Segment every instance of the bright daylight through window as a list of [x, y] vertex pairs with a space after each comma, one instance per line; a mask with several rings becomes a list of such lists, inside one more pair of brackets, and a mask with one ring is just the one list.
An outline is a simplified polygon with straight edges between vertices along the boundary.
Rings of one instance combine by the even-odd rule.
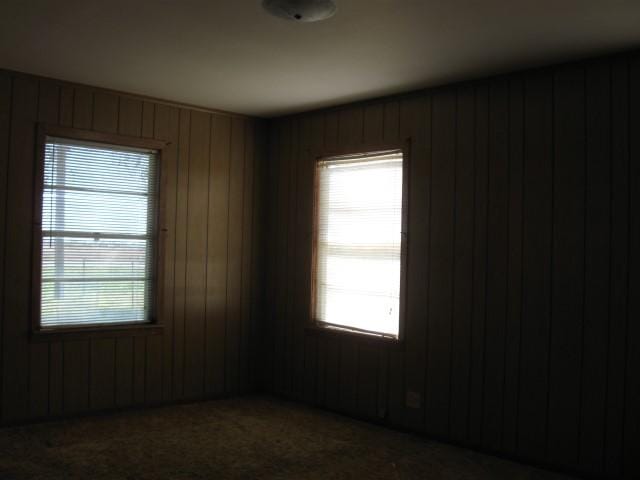
[[315, 320], [325, 326], [336, 327], [394, 337], [399, 335], [401, 255], [403, 157], [401, 151], [386, 151], [359, 155], [323, 158], [317, 164], [317, 228], [315, 250]]
[[45, 146], [42, 209], [40, 324], [42, 328], [112, 324], [139, 323], [150, 321], [152, 313], [153, 268], [157, 187], [157, 160], [155, 151], [47, 137]]

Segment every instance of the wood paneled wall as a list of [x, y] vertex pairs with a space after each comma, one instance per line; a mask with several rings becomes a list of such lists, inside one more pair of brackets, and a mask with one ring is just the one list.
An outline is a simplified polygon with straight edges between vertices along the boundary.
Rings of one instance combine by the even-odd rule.
[[[279, 119], [270, 124], [269, 225], [267, 232], [267, 304], [264, 378], [268, 389], [292, 398], [489, 451], [593, 475], [640, 477], [640, 216], [640, 58], [635, 54], [543, 69]], [[380, 143], [411, 136], [413, 145], [410, 174], [406, 340], [400, 345], [305, 330], [310, 300], [311, 226], [314, 161], [308, 150]], [[410, 408], [406, 400], [409, 393], [420, 395], [420, 408]]]
[[[0, 418], [2, 423], [114, 408], [210, 397], [248, 391], [257, 384], [252, 365], [261, 323], [263, 182], [266, 152], [266, 125], [262, 120], [180, 107], [139, 98], [0, 70], [0, 359], [1, 387]], [[171, 141], [163, 160], [166, 210], [163, 299], [164, 333], [153, 336], [120, 336], [116, 338], [66, 339], [34, 343], [29, 339], [32, 221], [36, 122]]]

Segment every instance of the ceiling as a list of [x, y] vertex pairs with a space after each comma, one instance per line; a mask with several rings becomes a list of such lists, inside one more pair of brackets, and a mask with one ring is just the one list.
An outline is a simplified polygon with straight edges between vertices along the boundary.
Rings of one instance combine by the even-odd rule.
[[640, 46], [640, 0], [336, 0], [338, 12], [331, 20], [311, 24], [299, 24], [268, 16], [257, 0], [2, 0], [0, 7], [0, 67], [206, 107], [254, 115], [270, 117], [528, 67]]

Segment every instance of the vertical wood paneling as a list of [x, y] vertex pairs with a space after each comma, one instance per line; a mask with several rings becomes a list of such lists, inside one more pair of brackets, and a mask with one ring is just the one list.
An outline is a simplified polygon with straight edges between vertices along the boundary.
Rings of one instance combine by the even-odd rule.
[[102, 410], [113, 407], [115, 403], [115, 343], [113, 339], [97, 339], [90, 342], [90, 368], [89, 377], [90, 381], [89, 408], [97, 410]]
[[300, 168], [300, 123], [296, 118], [291, 125], [291, 144], [289, 162], [290, 175], [289, 182], [289, 197], [287, 205], [288, 237], [287, 266], [287, 292], [286, 313], [285, 317], [287, 321], [286, 343], [285, 352], [287, 357], [285, 363], [285, 373], [286, 389], [297, 399], [301, 397], [302, 369], [304, 360], [303, 353], [304, 343], [303, 338], [298, 336], [300, 330], [304, 325], [297, 321], [298, 292], [297, 272], [301, 269], [300, 260], [301, 242], [297, 241], [299, 232], [297, 226], [298, 203], [296, 199], [298, 188], [298, 172]]
[[262, 387], [261, 376], [263, 364], [267, 364], [265, 360], [266, 334], [265, 290], [266, 268], [265, 254], [267, 238], [266, 230], [268, 207], [266, 181], [266, 175], [268, 171], [268, 134], [266, 121], [257, 121], [254, 127], [253, 145], [254, 155], [254, 186], [252, 216], [253, 229], [252, 242], [251, 289], [250, 307], [251, 322], [249, 335], [250, 340], [248, 357], [251, 389], [258, 389]]
[[369, 418], [375, 418], [378, 414], [377, 410], [378, 394], [377, 390], [378, 384], [378, 366], [379, 350], [378, 346], [364, 343], [360, 346], [358, 351], [357, 398], [357, 412], [362, 415]]
[[356, 413], [357, 403], [357, 380], [358, 358], [358, 352], [359, 346], [357, 340], [352, 338], [344, 338], [339, 341], [340, 355], [339, 378], [339, 410], [348, 413]]
[[[591, 474], [636, 476], [640, 391], [636, 364], [640, 364], [635, 294], [637, 262], [633, 247], [638, 243], [637, 170], [631, 159], [637, 154], [638, 60], [632, 54], [615, 58], [536, 70], [407, 96], [278, 119], [272, 122], [276, 146], [271, 151], [272, 181], [278, 183], [268, 207], [278, 212], [272, 218], [278, 235], [276, 276], [270, 271], [265, 284], [278, 293], [276, 302], [267, 294], [267, 307], [274, 305], [274, 339], [266, 338], [281, 363], [276, 372], [283, 377], [276, 391], [300, 399], [295, 380], [291, 389], [286, 380], [299, 369], [297, 351], [312, 349], [303, 359], [306, 386], [304, 398], [323, 406], [361, 416], [383, 418], [390, 425], [419, 430], [469, 445]], [[304, 224], [304, 202], [311, 198], [312, 188], [301, 184], [300, 158], [294, 153], [314, 135], [324, 138], [324, 152], [343, 146], [369, 145], [432, 133], [425, 147], [413, 152], [410, 181], [409, 223], [408, 318], [404, 343], [390, 346], [345, 337], [305, 335], [303, 342], [296, 330], [304, 319], [295, 307], [293, 319], [287, 309], [305, 290], [291, 287], [291, 278], [305, 279], [302, 250], [307, 243], [300, 226]], [[425, 102], [426, 118], [412, 114], [410, 105]], [[422, 393], [425, 411], [407, 405]], [[311, 117], [326, 119], [313, 126]]]
[[426, 429], [430, 433], [444, 437], [449, 431], [449, 417], [451, 365], [451, 325], [453, 301], [453, 279], [454, 263], [453, 256], [455, 211], [454, 204], [455, 195], [456, 129], [456, 91], [448, 89], [435, 93], [432, 99], [432, 136], [431, 159], [432, 167], [431, 190], [430, 237], [427, 247], [429, 254], [428, 304], [427, 361], [428, 368], [427, 379]]
[[142, 128], [142, 101], [122, 96], [119, 99], [119, 117], [118, 130], [120, 134], [137, 137], [141, 136]]
[[325, 378], [325, 406], [333, 410], [338, 410], [340, 407], [340, 392], [341, 352], [340, 343], [327, 338], [326, 345]]
[[[143, 102], [142, 123], [142, 127], [141, 136], [147, 138], [154, 138], [156, 134], [155, 120], [155, 116], [156, 104], [146, 101]], [[157, 105], [158, 109], [161, 105]]]
[[188, 228], [187, 224], [188, 216], [188, 206], [190, 145], [189, 141], [191, 112], [181, 108], [179, 116], [178, 158], [177, 177], [175, 238], [174, 290], [173, 337], [173, 355], [172, 378], [173, 382], [172, 399], [179, 399], [184, 397], [184, 359], [185, 351], [184, 347], [185, 335], [186, 285]]
[[553, 199], [552, 304], [550, 342], [548, 436], [548, 456], [554, 463], [571, 465], [577, 462], [579, 425], [581, 348], [583, 334], [582, 321], [584, 310], [584, 245], [585, 153], [584, 70], [580, 67], [571, 67], [557, 71], [554, 80], [554, 168]]
[[581, 377], [581, 391], [579, 463], [585, 470], [602, 473], [604, 448], [607, 365], [607, 327], [609, 316], [610, 230], [602, 227], [610, 225], [611, 191], [610, 150], [611, 146], [610, 97], [610, 66], [606, 61], [587, 66], [585, 86], [586, 131], [585, 208], [585, 272], [583, 354]]
[[518, 441], [519, 453], [527, 458], [544, 459], [546, 443], [548, 386], [549, 325], [551, 313], [551, 263], [553, 192], [553, 129], [552, 80], [550, 72], [544, 71], [527, 78], [525, 88], [525, 144], [524, 173], [526, 180], [524, 192], [524, 210], [525, 214], [523, 256], [524, 273], [523, 282], [522, 334], [521, 357]]
[[418, 408], [408, 408], [404, 420], [407, 426], [424, 424], [425, 406], [425, 353], [428, 299], [420, 293], [428, 284], [428, 249], [423, 246], [429, 245], [429, 230], [431, 163], [430, 151], [431, 129], [431, 102], [420, 97], [403, 101], [400, 106], [400, 129], [402, 138], [410, 138], [410, 157], [402, 160], [408, 163], [408, 181], [409, 203], [408, 221], [409, 227], [407, 238], [407, 297], [406, 312], [399, 312], [405, 315], [406, 322], [404, 328], [406, 346], [404, 376], [404, 391], [419, 395], [420, 401]]
[[502, 445], [503, 394], [505, 367], [506, 303], [507, 290], [508, 250], [509, 181], [509, 84], [507, 78], [490, 81], [489, 94], [489, 162], [487, 263], [492, 266], [487, 271], [486, 315], [484, 335], [485, 346], [483, 415], [482, 446], [497, 451]]
[[[37, 417], [43, 417], [47, 415], [49, 410], [49, 379], [50, 357], [49, 351], [50, 347], [48, 343], [32, 343], [29, 348], [30, 352], [29, 369], [29, 380], [30, 416]], [[59, 86], [53, 83], [44, 81], [39, 81], [38, 112], [38, 121], [53, 124], [57, 123], [59, 107]]]
[[209, 187], [209, 203], [207, 265], [207, 300], [206, 307], [207, 317], [206, 330], [207, 346], [206, 353], [205, 386], [207, 394], [219, 394], [224, 391], [225, 377], [225, 346], [227, 290], [226, 286], [228, 249], [228, 212], [229, 174], [231, 123], [229, 118], [214, 117], [212, 122]]
[[396, 101], [390, 101], [384, 104], [383, 134], [383, 136], [385, 141], [392, 141], [397, 140], [399, 132], [399, 118], [400, 120], [399, 103]]
[[[163, 374], [162, 370], [163, 358], [163, 350], [162, 337], [155, 335], [146, 339], [146, 348], [145, 371], [144, 375], [145, 381], [144, 390], [145, 388], [145, 402], [152, 405], [162, 402]], [[201, 372], [204, 367], [203, 365], [198, 367]]]
[[473, 239], [473, 300], [471, 348], [471, 366], [469, 392], [469, 412], [468, 441], [473, 445], [480, 445], [482, 437], [484, 370], [485, 320], [486, 300], [487, 252], [488, 170], [488, 89], [486, 85], [477, 85], [475, 93], [475, 123], [474, 140], [475, 158], [474, 213], [475, 217]]
[[517, 453], [517, 437], [520, 373], [521, 318], [522, 304], [522, 283], [523, 207], [524, 167], [523, 163], [524, 129], [524, 84], [521, 77], [511, 77], [509, 88], [509, 203], [508, 234], [509, 244], [507, 280], [507, 313], [505, 343], [505, 365], [502, 446], [505, 452], [512, 454]]
[[154, 138], [165, 140], [170, 142], [163, 153], [161, 169], [161, 203], [165, 208], [164, 218], [165, 224], [160, 226], [160, 238], [163, 243], [164, 255], [163, 275], [164, 285], [160, 286], [163, 296], [161, 318], [164, 328], [162, 360], [162, 400], [167, 401], [172, 399], [173, 369], [174, 294], [176, 242], [177, 233], [176, 228], [177, 197], [179, 124], [179, 112], [178, 108], [159, 105], [155, 108], [154, 127]]
[[64, 413], [77, 413], [86, 411], [89, 406], [89, 373], [90, 369], [89, 342], [84, 340], [76, 341], [69, 341], [64, 342], [63, 361], [64, 368], [63, 385], [63, 409]]
[[290, 133], [289, 122], [283, 124], [275, 132], [274, 142], [278, 165], [276, 185], [274, 212], [278, 227], [275, 236], [274, 257], [276, 264], [274, 270], [277, 286], [274, 293], [275, 309], [275, 318], [273, 323], [274, 333], [274, 362], [273, 369], [274, 391], [279, 392], [285, 392], [285, 370], [286, 313], [287, 289], [287, 251], [288, 239], [287, 235], [288, 229], [287, 219], [289, 186], [289, 156], [290, 148], [284, 148], [290, 142]]
[[240, 337], [239, 370], [239, 391], [249, 391], [249, 348], [251, 321], [251, 305], [253, 237], [253, 204], [255, 157], [253, 138], [255, 134], [255, 124], [250, 121], [245, 123], [244, 156], [244, 178], [242, 207], [243, 211], [242, 216], [243, 220], [242, 233], [242, 273], [241, 302]]
[[229, 173], [229, 200], [228, 237], [227, 303], [225, 353], [225, 384], [227, 390], [234, 391], [238, 388], [239, 376], [239, 364], [242, 309], [242, 254], [243, 250], [242, 239], [243, 218], [244, 168], [245, 157], [244, 153], [245, 129], [245, 120], [233, 118], [231, 126], [231, 151]]
[[[388, 362], [390, 370], [395, 373], [389, 377], [387, 384], [386, 407], [386, 414], [390, 421], [399, 425], [403, 425], [404, 421], [406, 406], [405, 373], [405, 359], [404, 350], [397, 348], [392, 348], [388, 350]], [[383, 128], [383, 138], [385, 142], [396, 142], [399, 140], [400, 112], [400, 105], [398, 101], [390, 101], [385, 103], [384, 107]], [[331, 386], [327, 384], [327, 389]]]
[[31, 345], [29, 349], [29, 416], [39, 418], [44, 417], [48, 414], [49, 402], [49, 345], [45, 343]]
[[119, 100], [117, 96], [113, 94], [104, 93], [100, 92], [96, 92], [94, 96], [93, 130], [110, 133], [116, 133], [118, 130]]
[[640, 58], [635, 54], [630, 61], [629, 73], [630, 97], [630, 157], [635, 160], [630, 165], [629, 173], [630, 187], [630, 214], [629, 223], [630, 227], [629, 238], [630, 245], [635, 246], [630, 250], [629, 267], [629, 300], [627, 326], [626, 392], [625, 407], [625, 429], [624, 433], [623, 470], [628, 477], [638, 473], [637, 459], [640, 454], [640, 407], [640, 340], [640, 299], [640, 255], [637, 248], [640, 244], [640, 167], [637, 160], [640, 154]]
[[[605, 61], [569, 65], [429, 92], [401, 100], [389, 99], [271, 122], [269, 166], [263, 165], [265, 152], [256, 139], [264, 132], [262, 122], [171, 107], [85, 87], [75, 87], [0, 73], [0, 225], [2, 316], [2, 422], [247, 390], [257, 363], [264, 364], [270, 389], [348, 413], [385, 418], [392, 425], [418, 429], [466, 443], [590, 473], [635, 477], [639, 416], [637, 293], [638, 172], [632, 160], [638, 151], [638, 60], [630, 55]], [[163, 187], [166, 197], [163, 336], [27, 343], [35, 121], [171, 141], [163, 159]], [[309, 245], [304, 227], [310, 215], [313, 162], [304, 152], [310, 145], [327, 149], [413, 137], [410, 214], [410, 269], [407, 338], [401, 347], [307, 334], [303, 329], [308, 296]], [[407, 391], [422, 393], [424, 411], [406, 406]], [[263, 250], [270, 264], [264, 283], [260, 272]], [[253, 346], [264, 340], [267, 358], [256, 357]], [[263, 240], [259, 231], [265, 214], [270, 218]], [[269, 319], [263, 318], [261, 305], [263, 290]], [[270, 194], [260, 197], [264, 185]]]
[[338, 141], [339, 145], [344, 146], [355, 145], [362, 142], [364, 129], [364, 111], [362, 107], [358, 106], [353, 108], [343, 109], [339, 111], [338, 126]]
[[50, 343], [49, 362], [49, 382], [48, 386], [49, 394], [49, 415], [56, 416], [63, 414], [63, 396], [64, 374], [63, 354], [64, 350], [64, 346], [62, 342], [59, 341]]
[[[12, 78], [6, 72], [0, 72], [0, 311], [3, 315], [0, 319], [0, 345], [3, 345], [4, 313], [4, 292], [5, 264], [4, 260], [5, 256], [6, 233], [7, 197], [7, 186], [9, 155], [12, 94]], [[3, 369], [4, 355], [0, 354], [0, 399], [3, 399]], [[0, 400], [0, 420], [4, 418], [3, 411], [3, 402]]]
[[[255, 151], [265, 145], [266, 126], [264, 122], [173, 107], [87, 87], [62, 85], [58, 82], [0, 71], [0, 251], [2, 255], [0, 278], [1, 297], [0, 336], [1, 351], [0, 374], [0, 422], [7, 422], [146, 404], [205, 395], [238, 393], [237, 382], [226, 388], [222, 376], [213, 388], [203, 389], [208, 379], [204, 373], [244, 368], [244, 390], [248, 389], [249, 338], [259, 339], [254, 330], [262, 324], [261, 296], [262, 276], [253, 279], [254, 272], [260, 270], [263, 250], [254, 244], [254, 234], [264, 219], [254, 217], [254, 203], [266, 211], [252, 192], [261, 190], [264, 165], [256, 166], [258, 160], [264, 163], [264, 153]], [[161, 202], [165, 210], [165, 224], [160, 226], [163, 248], [164, 277], [161, 287], [162, 311], [158, 312], [164, 327], [162, 334], [149, 337], [119, 335], [115, 338], [30, 340], [28, 334], [31, 282], [31, 252], [36, 122], [169, 141], [162, 158]], [[227, 244], [242, 245], [234, 258], [243, 267], [242, 284], [234, 285], [234, 302], [238, 329], [235, 334], [236, 358], [224, 358], [224, 310], [215, 320], [223, 325], [222, 335], [207, 336], [205, 305], [212, 289], [227, 298]], [[239, 159], [232, 174], [239, 193], [229, 202], [228, 188], [217, 189], [229, 183], [229, 156]], [[224, 258], [225, 272], [208, 277], [209, 258]], [[230, 202], [239, 219], [234, 225], [235, 238], [229, 240], [226, 226]], [[241, 125], [233, 148], [229, 143], [231, 121]], [[225, 215], [223, 228], [209, 211], [210, 204]], [[209, 136], [218, 129], [223, 148], [216, 150]], [[227, 167], [216, 171], [215, 182], [210, 180], [209, 170], [221, 163]], [[205, 344], [210, 338], [215, 356], [205, 356]], [[244, 131], [244, 124], [250, 120], [251, 128]], [[5, 230], [11, 224], [11, 237]]]
[[376, 104], [365, 107], [364, 112], [363, 139], [364, 143], [369, 145], [379, 143], [383, 140], [384, 116], [384, 104], [380, 103], [376, 103]]
[[269, 237], [272, 248], [272, 254], [267, 256], [270, 266], [270, 275], [274, 280], [268, 284], [267, 296], [273, 299], [270, 303], [269, 313], [271, 318], [269, 323], [272, 351], [270, 357], [270, 367], [269, 376], [273, 390], [277, 392], [282, 390], [284, 343], [284, 312], [283, 307], [285, 294], [284, 267], [286, 259], [282, 257], [282, 252], [286, 250], [286, 221], [284, 213], [286, 202], [287, 171], [284, 167], [285, 154], [282, 148], [285, 142], [285, 125], [280, 124], [275, 128], [270, 129], [270, 141], [272, 149], [270, 159], [271, 170], [269, 176], [271, 188], [270, 197], [274, 200], [270, 210]]
[[116, 340], [115, 363], [115, 404], [119, 407], [130, 406], [133, 402], [133, 361], [134, 349], [133, 338], [128, 337], [126, 338], [120, 338]]
[[325, 122], [324, 141], [324, 148], [328, 151], [335, 149], [338, 145], [339, 121], [339, 115], [337, 111], [331, 111], [326, 114]]
[[[326, 400], [325, 391], [326, 393], [326, 370], [327, 348], [326, 338], [318, 336], [315, 340], [316, 350], [315, 354], [316, 356], [315, 361], [310, 361], [311, 365], [315, 364], [315, 372], [311, 370], [307, 372], [307, 383], [315, 389], [314, 403], [320, 405], [324, 405]], [[308, 181], [314, 181], [315, 177], [316, 162], [315, 153], [324, 147], [325, 137], [325, 114], [317, 114], [310, 119], [309, 126], [310, 131], [308, 134], [309, 139], [308, 166], [309, 170], [308, 177]], [[310, 239], [313, 234], [313, 225], [309, 220], [305, 229], [308, 233]], [[307, 302], [311, 302], [313, 294], [310, 283], [307, 288]], [[307, 250], [309, 257], [308, 271], [311, 272], [311, 245], [309, 245]], [[307, 208], [313, 208], [313, 199], [308, 199]], [[307, 316], [311, 314], [310, 304], [308, 304], [308, 309], [305, 313]], [[308, 218], [312, 218], [312, 212]], [[306, 277], [308, 282], [310, 275]]]
[[59, 120], [59, 124], [63, 126], [69, 126], [69, 127], [73, 125], [74, 103], [74, 91], [72, 87], [68, 86], [60, 86], [60, 103]]
[[622, 462], [625, 382], [627, 321], [629, 266], [630, 245], [629, 240], [629, 197], [630, 187], [629, 170], [630, 166], [629, 147], [629, 84], [628, 65], [626, 59], [612, 61], [611, 77], [611, 178], [611, 222], [610, 227], [611, 250], [610, 311], [608, 328], [607, 397], [604, 472], [612, 477], [621, 473]]
[[475, 120], [474, 93], [473, 87], [468, 86], [458, 89], [456, 111], [456, 157], [455, 170], [456, 196], [455, 200], [454, 283], [452, 324], [451, 377], [450, 419], [450, 437], [461, 442], [467, 441], [468, 431], [470, 360], [470, 352], [473, 291], [473, 280], [474, 180], [474, 168], [475, 152], [473, 142], [468, 140], [474, 137]]
[[73, 90], [73, 111], [72, 115], [73, 127], [85, 129], [91, 129], [93, 122], [94, 104], [93, 91], [82, 87], [78, 87]]
[[133, 399], [134, 403], [139, 405], [145, 403], [145, 394], [146, 362], [147, 339], [144, 336], [134, 337], [133, 356], [133, 373], [132, 377], [133, 387]]
[[43, 80], [39, 80], [38, 111], [38, 121], [53, 124], [58, 123], [60, 104], [60, 88], [58, 84]]
[[[310, 401], [315, 401], [316, 382], [317, 338], [311, 335], [304, 335], [311, 309], [311, 285], [308, 281], [311, 275], [312, 256], [311, 239], [313, 234], [312, 225], [309, 219], [313, 218], [313, 197], [305, 196], [297, 202], [296, 221], [297, 240], [296, 260], [298, 267], [295, 272], [297, 293], [294, 310], [297, 330], [296, 336], [303, 345], [299, 354], [302, 359], [296, 371], [296, 380], [298, 388], [302, 397]], [[309, 116], [301, 120], [299, 133], [300, 137], [297, 174], [297, 188], [298, 192], [314, 190], [315, 159], [311, 150], [313, 139], [312, 133], [315, 117]]]
[[188, 398], [202, 397], [204, 385], [204, 350], [205, 328], [206, 273], [207, 245], [207, 229], [209, 190], [210, 119], [210, 115], [202, 112], [193, 112], [191, 116], [190, 133], [188, 193], [187, 243], [185, 313], [185, 332], [184, 395]]
[[33, 124], [37, 117], [38, 99], [38, 82], [32, 79], [15, 78], [13, 82], [8, 168], [7, 169], [6, 212], [5, 223], [11, 230], [6, 232], [6, 241], [4, 248], [3, 315], [2, 348], [4, 373], [2, 390], [3, 420], [20, 420], [28, 417], [29, 411], [29, 349], [24, 347], [28, 334], [28, 321], [31, 280], [31, 218], [33, 202], [31, 187], [33, 178], [35, 133]]

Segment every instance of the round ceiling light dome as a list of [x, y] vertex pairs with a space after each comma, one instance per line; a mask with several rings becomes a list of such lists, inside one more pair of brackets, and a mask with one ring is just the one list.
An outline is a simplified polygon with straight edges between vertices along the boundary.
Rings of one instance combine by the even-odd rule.
[[338, 9], [332, 0], [263, 0], [262, 4], [263, 8], [271, 14], [278, 17], [298, 22], [314, 22], [326, 19], [332, 17]]

